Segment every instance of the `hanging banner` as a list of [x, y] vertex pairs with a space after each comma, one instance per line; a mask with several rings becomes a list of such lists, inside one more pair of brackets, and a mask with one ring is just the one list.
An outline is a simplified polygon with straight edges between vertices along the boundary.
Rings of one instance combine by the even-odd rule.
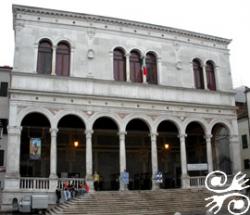
[[33, 160], [39, 160], [41, 157], [41, 138], [30, 138], [30, 159]]

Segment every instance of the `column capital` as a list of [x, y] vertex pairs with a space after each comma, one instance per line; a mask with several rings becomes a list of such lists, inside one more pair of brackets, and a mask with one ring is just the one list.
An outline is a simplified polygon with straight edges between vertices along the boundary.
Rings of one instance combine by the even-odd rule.
[[9, 134], [12, 135], [10, 134], [15, 135], [20, 135], [22, 130], [22, 127], [20, 126], [9, 126], [7, 127], [8, 129], [8, 134]]
[[208, 139], [212, 140], [210, 139], [214, 136], [211, 134], [207, 134], [205, 136], [204, 134], [204, 138], [207, 140]]
[[182, 139], [180, 138], [186, 138], [187, 136], [187, 134], [179, 134], [178, 137], [178, 138]]
[[123, 131], [116, 133], [120, 136], [127, 135], [127, 132], [126, 131]]
[[158, 133], [156, 132], [152, 132], [148, 135], [151, 137], [157, 137], [158, 135]]
[[85, 130], [86, 139], [87, 138], [91, 138], [92, 135], [94, 131], [91, 129], [87, 130]]
[[56, 128], [51, 128], [50, 130], [51, 136], [56, 136], [57, 135], [58, 129]]
[[239, 140], [239, 135], [234, 134], [229, 136], [230, 142], [231, 143], [240, 141]]
[[125, 56], [126, 57], [130, 57], [131, 54], [130, 53], [126, 53]]

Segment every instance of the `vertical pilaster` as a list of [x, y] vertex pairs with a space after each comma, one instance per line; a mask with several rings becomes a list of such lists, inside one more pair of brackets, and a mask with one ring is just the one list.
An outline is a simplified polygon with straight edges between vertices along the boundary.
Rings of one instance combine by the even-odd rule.
[[161, 84], [161, 77], [162, 71], [161, 73], [162, 69], [162, 62], [160, 57], [158, 57], [157, 60], [157, 84]]
[[207, 134], [205, 137], [206, 141], [206, 146], [207, 158], [208, 168], [208, 172], [212, 172], [213, 170], [213, 166], [212, 151], [211, 140], [212, 136], [211, 134]]
[[70, 66], [69, 70], [70, 68], [69, 75], [70, 76], [74, 76], [72, 77], [76, 76], [74, 74], [74, 58], [75, 48], [73, 47], [71, 47], [70, 58]]
[[150, 135], [151, 139], [151, 154], [152, 170], [152, 190], [158, 189], [159, 187], [159, 186], [154, 179], [156, 174], [157, 174], [158, 170], [158, 166], [157, 149], [157, 135], [159, 134], [155, 133], [151, 133]]
[[207, 83], [208, 79], [207, 81], [206, 70], [206, 66], [204, 63], [203, 68], [203, 75], [204, 79], [203, 77], [204, 81], [204, 89], [208, 89]]
[[185, 134], [181, 134], [179, 135], [180, 141], [181, 157], [181, 161], [182, 177], [182, 188], [186, 188], [190, 187], [189, 176], [188, 178], [187, 167], [186, 150], [186, 146], [185, 139], [187, 135]]
[[86, 137], [86, 175], [87, 179], [88, 179], [92, 178], [93, 170], [92, 153], [92, 138], [93, 130], [87, 130], [85, 131]]
[[119, 139], [120, 145], [119, 149], [120, 161], [120, 181], [119, 179], [120, 183], [120, 190], [125, 190], [126, 188], [121, 179], [121, 174], [126, 168], [126, 153], [125, 142], [125, 138], [126, 132], [120, 132], [119, 135]]
[[56, 50], [57, 46], [53, 46], [52, 55], [52, 71], [51, 75], [56, 75]]
[[233, 174], [235, 174], [239, 172], [240, 170], [241, 172], [241, 160], [240, 149], [240, 145], [239, 136], [237, 135], [231, 135], [230, 138], [230, 159], [232, 164], [232, 168]]
[[7, 190], [15, 190], [19, 189], [19, 183], [20, 171], [19, 173], [20, 165], [20, 142], [21, 130], [22, 128], [18, 126], [9, 126], [8, 129], [8, 139], [7, 154], [6, 171], [4, 189]]
[[126, 56], [126, 78], [127, 82], [131, 82], [130, 75], [130, 53], [128, 53], [124, 56]]

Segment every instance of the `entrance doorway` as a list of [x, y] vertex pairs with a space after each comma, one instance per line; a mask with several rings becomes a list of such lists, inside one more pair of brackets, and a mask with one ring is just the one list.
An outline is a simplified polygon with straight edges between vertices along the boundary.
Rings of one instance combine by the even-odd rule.
[[86, 171], [86, 148], [85, 133], [84, 135], [85, 130], [85, 126], [82, 120], [78, 116], [72, 115], [67, 115], [60, 119], [58, 124], [57, 145], [57, 173], [59, 177], [64, 178], [70, 178], [72, 177], [77, 178], [81, 178], [85, 177]]
[[97, 186], [97, 190], [119, 190], [119, 171], [120, 173], [119, 164], [119, 144], [118, 127], [116, 123], [110, 118], [106, 117], [103, 117], [96, 120], [93, 126], [94, 133], [93, 136], [93, 170], [99, 174], [99, 183]]
[[164, 121], [160, 123], [160, 124], [157, 131], [159, 135], [158, 134], [157, 141], [158, 166], [159, 171], [161, 171], [163, 175], [163, 182], [164, 183], [160, 184], [160, 188], [164, 189], [171, 188], [177, 188], [181, 187], [181, 175], [180, 152], [180, 144], [178, 136], [178, 130], [174, 123], [170, 121]]
[[147, 190], [151, 189], [152, 185], [152, 181], [151, 179], [152, 175], [151, 152], [151, 144], [149, 134], [149, 129], [145, 122], [139, 119], [134, 119], [129, 122], [126, 128], [127, 135], [126, 136], [126, 164], [130, 179], [128, 188], [131, 190]]

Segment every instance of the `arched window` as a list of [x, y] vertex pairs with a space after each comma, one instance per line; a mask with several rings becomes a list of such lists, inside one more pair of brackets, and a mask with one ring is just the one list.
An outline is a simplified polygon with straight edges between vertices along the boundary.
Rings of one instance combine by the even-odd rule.
[[136, 82], [141, 83], [142, 81], [142, 73], [141, 64], [140, 55], [137, 50], [132, 50], [130, 53], [130, 78], [132, 82]]
[[69, 76], [70, 64], [70, 47], [68, 43], [63, 41], [58, 43], [56, 51], [56, 75], [63, 76]]
[[147, 76], [147, 83], [152, 84], [157, 84], [157, 62], [156, 57], [152, 52], [148, 52], [150, 53], [147, 53], [146, 58]]
[[194, 59], [193, 62], [193, 70], [194, 74], [195, 88], [200, 89], [204, 89], [204, 84], [203, 71], [200, 60], [198, 59]]
[[114, 53], [113, 51], [113, 55], [114, 71], [114, 80], [119, 81], [126, 81], [126, 60], [125, 55], [123, 50], [119, 48], [115, 48]]
[[206, 69], [207, 83], [207, 88], [211, 90], [216, 90], [216, 83], [215, 78], [214, 63], [211, 61], [207, 61], [206, 65]]
[[51, 74], [52, 68], [52, 46], [51, 42], [47, 39], [43, 39], [39, 42], [38, 51], [37, 68], [37, 73], [42, 74]]

